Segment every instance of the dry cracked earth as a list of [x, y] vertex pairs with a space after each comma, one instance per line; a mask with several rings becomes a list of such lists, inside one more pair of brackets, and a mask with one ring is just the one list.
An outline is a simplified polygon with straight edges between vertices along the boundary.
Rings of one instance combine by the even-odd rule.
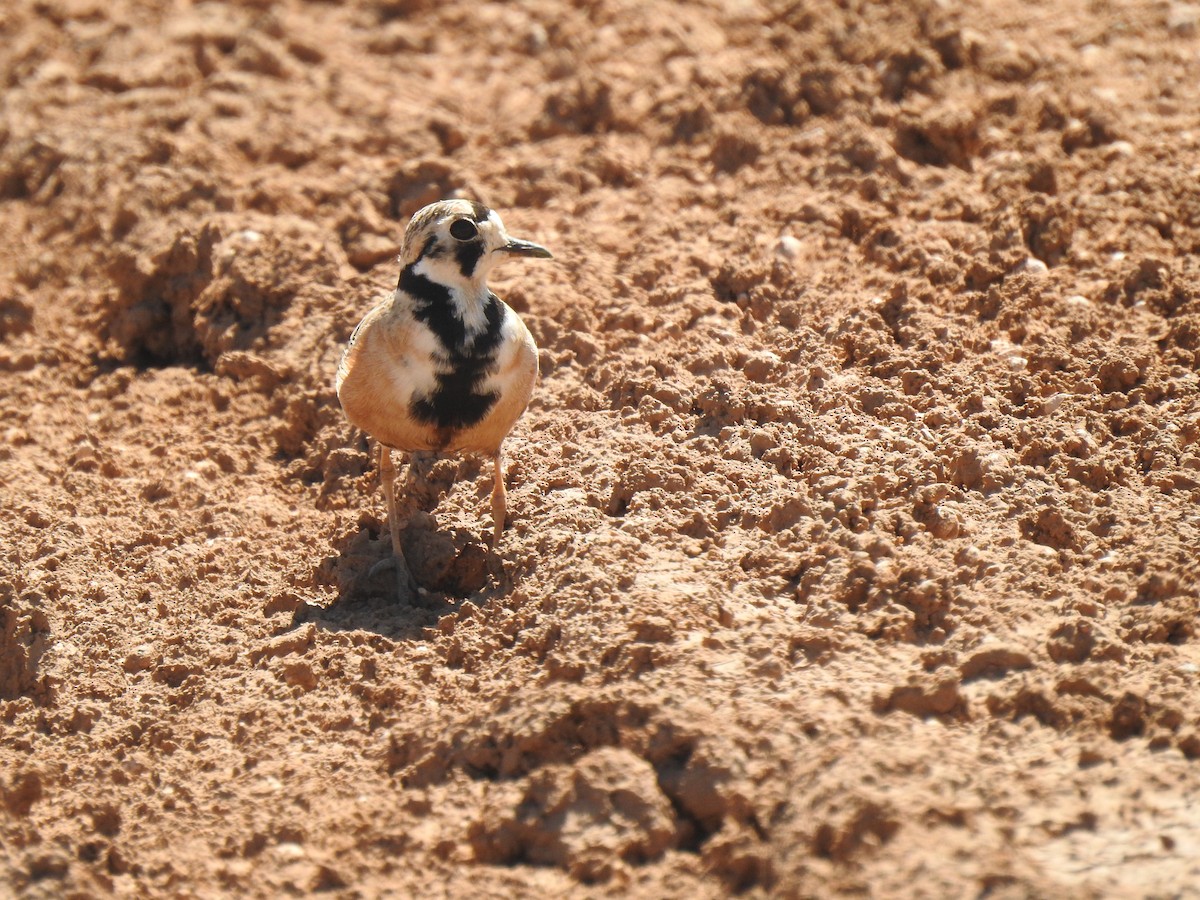
[[[10, 0], [0, 16], [0, 892], [24, 897], [227, 896], [930, 897], [1183, 897], [1200, 890], [1200, 578], [1200, 5], [1142, 0], [563, 2]], [[555, 262], [507, 265], [492, 285], [524, 317], [542, 350], [536, 399], [508, 442], [511, 523], [498, 554], [488, 550], [490, 467], [477, 459], [418, 459], [406, 481], [399, 524], [423, 597], [398, 606], [371, 567], [389, 551], [373, 448], [342, 418], [331, 384], [343, 343], [365, 310], [394, 286], [402, 227], [416, 208], [450, 195], [497, 207], [512, 232], [550, 246]]]

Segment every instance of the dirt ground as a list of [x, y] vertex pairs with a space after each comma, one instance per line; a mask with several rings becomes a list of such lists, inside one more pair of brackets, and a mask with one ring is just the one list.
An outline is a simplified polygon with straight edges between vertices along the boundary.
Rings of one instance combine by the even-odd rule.
[[[0, 21], [0, 893], [22, 896], [610, 896], [1200, 897], [1200, 382], [1200, 5], [1137, 0], [567, 2], [8, 0]], [[498, 555], [488, 551], [490, 466], [476, 459], [419, 460], [402, 502], [405, 545], [425, 594], [418, 606], [396, 606], [372, 565], [387, 554], [386, 516], [370, 445], [344, 421], [331, 386], [342, 347], [363, 312], [394, 285], [406, 217], [429, 201], [456, 194], [494, 205], [512, 233], [550, 246], [557, 260], [508, 263], [491, 284], [524, 318], [540, 345], [541, 384], [508, 444], [510, 525]]]

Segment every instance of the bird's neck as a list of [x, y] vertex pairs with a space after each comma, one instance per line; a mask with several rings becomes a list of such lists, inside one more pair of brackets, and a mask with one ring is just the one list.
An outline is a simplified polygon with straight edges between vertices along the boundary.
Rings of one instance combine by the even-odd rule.
[[437, 260], [422, 259], [404, 268], [397, 287], [414, 301], [414, 310], [417, 317], [428, 324], [450, 350], [470, 345], [489, 328], [488, 310], [490, 294], [485, 281], [479, 278], [467, 279], [453, 265], [439, 265]]

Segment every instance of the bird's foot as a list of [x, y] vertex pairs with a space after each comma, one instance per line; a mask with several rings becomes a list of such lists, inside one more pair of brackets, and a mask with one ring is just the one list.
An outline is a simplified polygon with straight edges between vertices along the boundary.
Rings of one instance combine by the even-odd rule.
[[380, 560], [373, 565], [368, 572], [369, 579], [389, 569], [394, 569], [396, 577], [396, 602], [414, 605], [418, 597], [419, 588], [407, 566], [400, 557], [392, 555]]

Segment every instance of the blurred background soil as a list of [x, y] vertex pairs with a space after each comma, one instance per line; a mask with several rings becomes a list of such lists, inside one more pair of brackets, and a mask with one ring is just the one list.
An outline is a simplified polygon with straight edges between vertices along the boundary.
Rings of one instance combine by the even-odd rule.
[[[1200, 5], [1172, 2], [567, 2], [8, 0], [0, 27], [0, 887], [22, 896], [440, 896], [1181, 896], [1200, 881], [1200, 650], [1196, 558], [1200, 545]], [[492, 285], [525, 319], [541, 347], [542, 383], [509, 443], [511, 524], [498, 556], [487, 550], [489, 467], [475, 460], [421, 460], [404, 496], [405, 542], [426, 595], [419, 607], [395, 606], [370, 566], [388, 552], [384, 507], [368, 442], [344, 422], [331, 388], [340, 349], [363, 312], [394, 285], [403, 224], [422, 204], [457, 194], [497, 207], [512, 233], [549, 245], [557, 261], [504, 267]]]

